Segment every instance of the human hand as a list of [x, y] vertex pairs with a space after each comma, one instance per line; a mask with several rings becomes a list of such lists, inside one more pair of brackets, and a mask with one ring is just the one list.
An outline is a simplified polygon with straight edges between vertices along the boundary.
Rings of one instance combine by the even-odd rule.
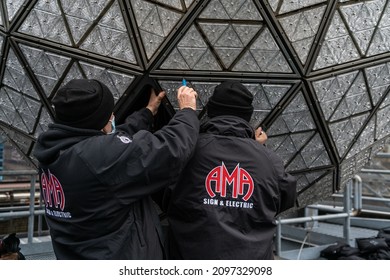
[[256, 128], [255, 135], [255, 140], [261, 144], [263, 145], [267, 141], [268, 137], [266, 133], [263, 131], [261, 127], [260, 126], [257, 130]]
[[197, 95], [196, 91], [192, 88], [186, 86], [182, 86], [178, 89], [177, 93], [177, 97], [180, 109], [186, 108], [190, 108], [194, 110], [196, 110], [196, 101]]
[[162, 101], [162, 100], [165, 96], [165, 92], [163, 91], [161, 91], [157, 96], [154, 89], [152, 87], [148, 105], [145, 107], [148, 109], [152, 112], [153, 116], [157, 114], [158, 109]]

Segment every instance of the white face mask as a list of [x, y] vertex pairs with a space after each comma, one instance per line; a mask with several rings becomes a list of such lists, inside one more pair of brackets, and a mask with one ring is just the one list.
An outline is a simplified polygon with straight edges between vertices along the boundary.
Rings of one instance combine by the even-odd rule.
[[112, 128], [111, 132], [107, 133], [108, 134], [112, 134], [116, 132], [115, 117], [114, 115], [113, 118], [110, 120], [108, 121], [111, 122], [111, 126]]

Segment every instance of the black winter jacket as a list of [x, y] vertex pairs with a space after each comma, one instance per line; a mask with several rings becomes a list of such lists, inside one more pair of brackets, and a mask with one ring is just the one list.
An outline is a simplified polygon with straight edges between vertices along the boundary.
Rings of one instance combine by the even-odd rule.
[[199, 123], [195, 111], [191, 109], [184, 109], [178, 112], [164, 128], [153, 134], [148, 131], [154, 117], [148, 109], [143, 109], [131, 115], [125, 124], [117, 126], [117, 132], [108, 136], [100, 131], [74, 128], [57, 124], [50, 124], [48, 130], [39, 136], [34, 153], [40, 164], [40, 175], [41, 191], [46, 207], [46, 217], [50, 230], [54, 251], [58, 259], [163, 259], [163, 253], [161, 231], [159, 220], [150, 195], [174, 182], [190, 156], [198, 137]]
[[170, 258], [175, 259], [273, 259], [273, 247], [272, 242], [276, 227], [275, 222], [275, 216], [294, 205], [296, 197], [296, 178], [286, 173], [281, 159], [272, 151], [254, 140], [254, 131], [246, 121], [240, 118], [232, 116], [221, 116], [213, 118], [201, 127], [201, 133], [193, 156], [184, 170], [176, 187], [172, 190], [167, 190], [166, 196], [167, 212], [170, 226], [169, 239]]

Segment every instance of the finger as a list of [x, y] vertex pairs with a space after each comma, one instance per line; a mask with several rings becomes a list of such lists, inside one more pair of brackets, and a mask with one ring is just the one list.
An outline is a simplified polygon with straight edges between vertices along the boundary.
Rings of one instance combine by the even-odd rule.
[[192, 88], [187, 87], [186, 91], [187, 91], [188, 94], [192, 94], [196, 96], [195, 97], [197, 96], [197, 92]]

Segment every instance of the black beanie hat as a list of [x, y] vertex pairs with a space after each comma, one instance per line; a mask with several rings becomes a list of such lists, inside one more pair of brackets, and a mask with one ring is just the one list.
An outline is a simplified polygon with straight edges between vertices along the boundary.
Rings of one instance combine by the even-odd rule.
[[55, 112], [55, 120], [57, 123], [79, 128], [84, 128], [100, 130], [107, 124], [113, 111], [114, 105], [114, 99], [112, 94], [108, 87], [96, 80], [82, 79], [73, 79], [58, 90], [52, 101]]
[[253, 111], [252, 100], [253, 102], [253, 97], [251, 93], [244, 85], [239, 82], [235, 81], [226, 81], [215, 87], [213, 94], [210, 98], [207, 104], [207, 113], [210, 118], [222, 115], [232, 115], [240, 117], [244, 119], [249, 122], [251, 118]]

